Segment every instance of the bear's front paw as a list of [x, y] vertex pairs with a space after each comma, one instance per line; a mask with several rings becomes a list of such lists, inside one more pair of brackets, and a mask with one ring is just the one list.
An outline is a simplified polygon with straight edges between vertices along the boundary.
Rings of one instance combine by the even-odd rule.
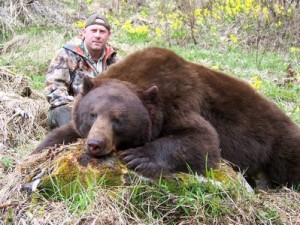
[[121, 161], [126, 164], [128, 168], [140, 173], [145, 176], [150, 177], [155, 177], [160, 175], [162, 170], [162, 168], [155, 162], [143, 152], [141, 148], [137, 148], [133, 149], [129, 149], [122, 152], [119, 157], [120, 157]]

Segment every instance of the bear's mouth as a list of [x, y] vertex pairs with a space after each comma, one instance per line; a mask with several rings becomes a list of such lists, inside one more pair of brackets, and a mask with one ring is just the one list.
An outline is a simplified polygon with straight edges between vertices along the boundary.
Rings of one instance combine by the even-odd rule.
[[86, 150], [88, 154], [93, 156], [96, 157], [102, 157], [106, 156], [111, 155], [114, 150], [113, 149], [109, 150], [107, 150], [104, 152], [98, 149], [99, 148], [94, 149], [90, 149], [90, 148]]
[[105, 155], [101, 155], [93, 154], [89, 152], [86, 153], [87, 155], [95, 159], [103, 161], [102, 160], [106, 161], [105, 160], [114, 156], [113, 151]]

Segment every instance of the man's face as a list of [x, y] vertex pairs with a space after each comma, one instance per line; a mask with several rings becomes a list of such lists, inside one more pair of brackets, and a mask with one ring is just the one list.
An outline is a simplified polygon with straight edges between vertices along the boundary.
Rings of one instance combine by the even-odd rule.
[[[102, 50], [105, 45], [106, 45], [107, 41], [109, 38], [111, 33], [107, 29], [107, 28], [101, 25], [95, 24], [87, 27], [82, 30], [82, 34], [85, 39], [85, 42], [87, 47], [90, 52]], [[99, 21], [101, 22], [100, 18]]]

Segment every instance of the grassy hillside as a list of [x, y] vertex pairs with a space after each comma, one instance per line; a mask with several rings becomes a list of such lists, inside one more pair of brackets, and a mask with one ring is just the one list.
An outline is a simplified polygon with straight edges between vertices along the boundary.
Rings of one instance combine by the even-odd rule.
[[[199, 183], [192, 174], [178, 190], [167, 182], [150, 183], [138, 178], [131, 186], [108, 187], [102, 183], [91, 181], [87, 189], [75, 180], [68, 195], [64, 195], [60, 186], [48, 197], [41, 193], [27, 193], [21, 190], [26, 175], [36, 167], [24, 165], [24, 160], [47, 131], [44, 117], [47, 110], [47, 103], [39, 97], [23, 106], [33, 115], [41, 115], [38, 120], [32, 118], [31, 123], [25, 123], [20, 119], [16, 124], [9, 123], [8, 111], [10, 106], [3, 96], [13, 97], [20, 102], [23, 98], [20, 94], [23, 87], [28, 85], [37, 95], [42, 94], [47, 68], [54, 54], [64, 42], [80, 32], [85, 17], [95, 11], [106, 15], [112, 23], [113, 35], [110, 44], [114, 46], [122, 56], [141, 48], [152, 45], [170, 48], [186, 59], [232, 75], [244, 79], [260, 92], [278, 104], [296, 123], [300, 124], [300, 9], [297, 1], [293, 1], [217, 0], [170, 0], [158, 1], [138, 0], [116, 1], [90, 0], [86, 1], [54, 0], [29, 1], [11, 0], [0, 2], [0, 88], [0, 123], [1, 129], [0, 142], [0, 224], [165, 224], [300, 224], [300, 191], [283, 187], [277, 190], [257, 190], [253, 193], [249, 193], [239, 184], [233, 183], [226, 189]], [[20, 82], [20, 75], [30, 79]], [[41, 162], [34, 158], [33, 163]], [[14, 86], [12, 80], [19, 83]], [[46, 163], [38, 163], [44, 167]], [[214, 179], [213, 173], [210, 178]]]

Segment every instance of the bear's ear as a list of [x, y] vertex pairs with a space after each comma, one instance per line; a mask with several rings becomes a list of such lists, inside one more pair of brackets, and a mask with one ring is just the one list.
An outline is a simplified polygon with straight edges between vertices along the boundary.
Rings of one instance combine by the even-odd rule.
[[82, 95], [86, 95], [89, 91], [91, 91], [94, 86], [94, 85], [91, 80], [92, 79], [87, 76], [85, 76], [84, 75], [83, 80]]
[[150, 103], [155, 103], [157, 99], [158, 93], [158, 88], [157, 86], [153, 86], [151, 87], [145, 91], [144, 91], [143, 95], [145, 100]]

